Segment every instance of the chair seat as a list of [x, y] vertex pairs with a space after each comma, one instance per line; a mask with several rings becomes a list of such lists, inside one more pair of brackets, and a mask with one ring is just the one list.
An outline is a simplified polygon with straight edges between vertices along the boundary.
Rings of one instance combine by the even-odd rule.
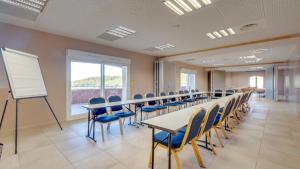
[[[164, 131], [163, 131], [161, 132], [160, 132], [156, 134], [155, 133], [154, 141], [164, 145], [167, 146], [168, 146], [168, 137], [169, 133]], [[171, 147], [174, 148], [179, 148], [182, 143], [185, 133], [179, 132], [177, 134], [173, 136], [172, 134], [172, 143]]]
[[163, 105], [159, 105], [157, 106], [156, 106], [159, 110], [166, 109], [167, 109], [167, 106]]
[[119, 119], [119, 117], [115, 115], [104, 115], [106, 116], [101, 116], [96, 118], [96, 121], [103, 123], [106, 123], [114, 121]]
[[115, 115], [122, 118], [127, 117], [129, 117], [135, 115], [135, 113], [130, 111], [126, 112], [121, 112], [115, 113]]
[[214, 122], [214, 126], [215, 126], [219, 123], [221, 115], [222, 114], [218, 114], [216, 117]]
[[187, 128], [188, 127], [184, 127], [182, 128], [177, 132], [185, 133]]
[[142, 107], [142, 111], [145, 112], [151, 112], [159, 110], [156, 106], [148, 106], [146, 107]]
[[180, 105], [176, 102], [171, 102], [164, 105], [168, 106], [176, 106]]
[[187, 99], [183, 100], [183, 102], [194, 102], [196, 100], [192, 99]]
[[199, 99], [202, 100], [207, 100], [209, 98], [206, 96], [200, 96]]

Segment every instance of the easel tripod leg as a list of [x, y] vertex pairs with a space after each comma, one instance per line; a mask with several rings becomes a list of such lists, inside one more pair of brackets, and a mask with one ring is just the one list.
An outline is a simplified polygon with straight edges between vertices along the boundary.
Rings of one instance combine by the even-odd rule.
[[19, 100], [17, 98], [16, 103], [16, 110], [15, 125], [15, 154], [17, 154], [18, 150], [18, 104]]
[[0, 130], [2, 127], [3, 120], [5, 115], [8, 102], [8, 98], [5, 103], [2, 115], [0, 125]]
[[55, 114], [47, 99], [46, 97], [44, 98], [48, 106], [51, 111], [51, 112], [53, 115], [55, 119], [61, 130], [63, 130], [63, 129]]

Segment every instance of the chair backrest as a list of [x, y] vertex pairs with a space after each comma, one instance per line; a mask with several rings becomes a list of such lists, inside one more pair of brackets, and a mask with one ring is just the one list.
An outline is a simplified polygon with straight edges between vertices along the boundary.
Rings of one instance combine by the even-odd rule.
[[[146, 98], [151, 98], [155, 97], [154, 93], [147, 93], [146, 96]], [[149, 100], [148, 105], [153, 106], [151, 105], [156, 105], [156, 101], [150, 101]]]
[[231, 112], [233, 107], [233, 105], [235, 102], [235, 98], [234, 98], [232, 99], [231, 99], [229, 103], [225, 109], [224, 111], [223, 109], [224, 114], [221, 121], [224, 121], [228, 116]]
[[[108, 102], [120, 102], [122, 100], [120, 96], [114, 95], [116, 96], [109, 96], [108, 98]], [[118, 111], [123, 110], [123, 106], [121, 105], [114, 105], [116, 106], [112, 106], [110, 107], [112, 111]]]
[[235, 111], [239, 104], [241, 99], [241, 96], [239, 95], [236, 100], [233, 106], [232, 110], [234, 110]]
[[[143, 99], [143, 95], [138, 93], [133, 95], [133, 99], [137, 100], [138, 99]], [[137, 102], [136, 107], [142, 107], [143, 105], [143, 103], [138, 103]]]
[[211, 129], [214, 123], [216, 117], [219, 111], [220, 107], [217, 103], [216, 105], [214, 105], [212, 109], [209, 111], [207, 113], [204, 123], [203, 132], [201, 134], [205, 133], [206, 132]]
[[[176, 98], [170, 98], [171, 103], [172, 102], [175, 102], [176, 100]], [[171, 91], [170, 90], [169, 95], [175, 95], [175, 92]]]
[[233, 95], [235, 93], [234, 90], [229, 89], [227, 90], [226, 91], [226, 95], [225, 93], [226, 96]]
[[186, 132], [185, 134], [180, 148], [183, 148], [183, 146], [198, 136], [201, 130], [201, 125], [206, 115], [206, 111], [203, 109], [201, 109], [201, 110], [195, 113], [190, 117], [187, 127]]
[[[99, 104], [104, 103], [106, 102], [104, 98], [102, 97], [98, 97], [96, 98], [91, 98], [88, 103], [89, 104]], [[107, 112], [106, 108], [97, 108], [99, 109], [94, 109], [93, 112], [94, 115], [96, 116], [104, 114], [108, 113]]]
[[[168, 101], [168, 99], [162, 99], [163, 104], [167, 103]], [[166, 96], [166, 93], [165, 92], [161, 92], [160, 95], [161, 96]]]
[[[179, 94], [184, 94], [184, 91], [183, 90], [179, 90]], [[182, 100], [186, 99], [186, 96], [182, 96], [181, 99]]]
[[195, 92], [199, 92], [199, 89], [195, 89]]
[[213, 92], [215, 92], [214, 95], [216, 97], [222, 97], [222, 92], [224, 92], [220, 89], [217, 89]]
[[[184, 90], [184, 94], [189, 94], [190, 92], [188, 90]], [[186, 96], [184, 97], [186, 98], [190, 98], [190, 96], [188, 95]]]

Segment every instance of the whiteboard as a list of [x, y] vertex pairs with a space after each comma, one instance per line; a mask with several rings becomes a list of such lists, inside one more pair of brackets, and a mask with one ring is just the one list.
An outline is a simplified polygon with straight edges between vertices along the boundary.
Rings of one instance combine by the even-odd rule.
[[36, 97], [47, 96], [47, 91], [44, 82], [40, 67], [38, 60], [38, 56], [6, 48], [1, 48], [1, 51], [9, 83], [12, 94], [14, 99], [29, 98]]

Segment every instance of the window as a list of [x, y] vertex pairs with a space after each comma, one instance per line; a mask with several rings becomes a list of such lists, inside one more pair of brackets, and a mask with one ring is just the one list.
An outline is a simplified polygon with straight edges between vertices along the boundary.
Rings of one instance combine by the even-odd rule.
[[180, 89], [183, 90], [188, 90], [195, 89], [196, 85], [196, 74], [195, 72], [191, 70], [187, 70], [183, 69], [181, 72], [180, 77]]
[[250, 87], [263, 88], [264, 88], [264, 78], [261, 76], [251, 76], [249, 79], [249, 81]]
[[73, 50], [68, 50], [67, 65], [67, 104], [68, 119], [75, 119], [85, 117], [87, 112], [86, 109], [82, 108], [82, 105], [87, 104], [90, 98], [102, 96], [101, 97], [107, 98], [112, 95], [116, 95], [121, 96], [123, 100], [126, 100], [128, 95], [128, 73], [129, 63], [124, 61], [120, 58], [95, 54], [94, 55], [86, 52], [75, 51]]

